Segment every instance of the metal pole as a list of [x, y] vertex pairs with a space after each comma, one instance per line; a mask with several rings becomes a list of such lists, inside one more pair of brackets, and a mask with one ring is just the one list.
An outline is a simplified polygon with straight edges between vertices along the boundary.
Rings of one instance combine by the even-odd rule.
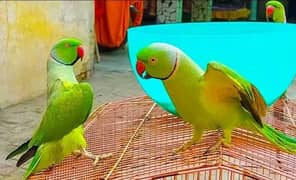
[[182, 18], [183, 8], [183, 0], [177, 0], [176, 11], [176, 22], [182, 22]]
[[257, 10], [258, 0], [252, 0], [251, 3], [250, 7], [251, 11], [251, 13], [249, 19], [249, 20], [253, 20], [256, 21], [257, 19]]

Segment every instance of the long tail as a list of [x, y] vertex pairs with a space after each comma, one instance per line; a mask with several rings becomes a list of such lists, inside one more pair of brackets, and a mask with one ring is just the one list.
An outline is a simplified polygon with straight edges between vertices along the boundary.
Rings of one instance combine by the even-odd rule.
[[28, 178], [34, 171], [38, 165], [41, 159], [41, 153], [38, 151], [32, 160], [25, 173], [23, 177], [24, 180]]
[[64, 158], [65, 157], [71, 155], [73, 151], [78, 150], [81, 148], [86, 148], [86, 141], [83, 136], [84, 132], [83, 126], [79, 126], [79, 127], [75, 129], [68, 134], [61, 140], [57, 141], [53, 141], [40, 145], [37, 150], [24, 176], [24, 179], [28, 178], [32, 173], [35, 173], [40, 171], [46, 169], [54, 164], [57, 164], [61, 162]]
[[16, 166], [18, 167], [20, 166], [27, 161], [31, 159], [35, 155], [38, 148], [38, 146], [34, 146], [32, 147], [25, 153], [21, 156], [17, 162]]
[[50, 142], [43, 144], [37, 148], [37, 150], [33, 158], [24, 175], [24, 179], [26, 179], [33, 173], [39, 172], [40, 171], [46, 169], [54, 164], [58, 164], [60, 162], [64, 159], [64, 153], [63, 148], [61, 144], [61, 141], [52, 141], [54, 142]]
[[24, 152], [28, 149], [28, 145], [31, 140], [30, 138], [29, 140], [21, 145], [16, 149], [9, 154], [6, 158], [6, 160], [13, 158], [15, 156]]
[[289, 136], [275, 129], [269, 125], [265, 124], [259, 129], [258, 127], [258, 129], [261, 133], [263, 135], [271, 142], [276, 145], [281, 149], [289, 153], [291, 153], [296, 154], [296, 137]]

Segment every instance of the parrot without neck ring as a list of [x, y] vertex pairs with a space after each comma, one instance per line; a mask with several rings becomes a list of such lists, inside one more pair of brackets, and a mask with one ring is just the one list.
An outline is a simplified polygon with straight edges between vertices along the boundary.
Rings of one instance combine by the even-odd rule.
[[82, 60], [84, 53], [82, 46], [82, 42], [76, 39], [70, 38], [66, 38], [59, 41], [52, 47], [47, 65], [47, 84], [48, 88], [47, 93], [47, 106], [39, 126], [31, 138], [8, 155], [6, 159], [9, 159], [19, 154], [23, 153], [17, 162], [17, 168], [21, 165], [32, 158], [23, 179], [27, 179], [32, 173], [38, 172], [60, 162], [66, 157], [73, 153], [80, 154], [92, 159], [96, 162], [102, 158], [109, 157], [110, 154], [96, 156], [85, 150], [87, 144], [84, 135], [83, 123], [85, 122], [91, 112], [93, 101], [93, 91], [91, 85], [87, 83], [79, 83], [76, 79], [73, 69], [73, 65], [80, 59]]
[[207, 150], [206, 153], [210, 152], [218, 147], [222, 144], [228, 147], [231, 145], [231, 135], [233, 130], [238, 127], [262, 134], [268, 140], [279, 148], [290, 153], [296, 153], [296, 139], [288, 136], [265, 123], [261, 120], [266, 114], [267, 110], [267, 106], [263, 98], [257, 88], [237, 73], [224, 65], [217, 62], [209, 62], [205, 72], [181, 50], [171, 45], [164, 43], [153, 43], [140, 50], [137, 54], [136, 70], [140, 77], [147, 80], [151, 78], [161, 80], [166, 90], [176, 109], [178, 115], [185, 121], [191, 124], [193, 129], [193, 138], [174, 151], [181, 152], [195, 144], [201, 139], [204, 130], [222, 129], [223, 135], [218, 142]]

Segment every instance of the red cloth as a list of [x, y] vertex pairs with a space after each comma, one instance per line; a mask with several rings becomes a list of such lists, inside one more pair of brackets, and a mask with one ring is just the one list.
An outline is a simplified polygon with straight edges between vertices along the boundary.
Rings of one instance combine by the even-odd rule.
[[142, 0], [94, 0], [95, 14], [95, 28], [97, 40], [98, 44], [105, 47], [113, 48], [120, 47], [125, 38], [127, 30], [129, 26], [130, 20], [130, 12], [129, 7], [132, 2], [136, 8], [140, 10], [136, 17], [134, 22], [131, 24], [136, 25], [140, 25], [142, 20], [143, 4]]
[[133, 26], [137, 26], [141, 25], [144, 12], [144, 4], [143, 0], [131, 0], [131, 4], [132, 4], [137, 8], [138, 12], [136, 15], [136, 16], [133, 22], [132, 23]]

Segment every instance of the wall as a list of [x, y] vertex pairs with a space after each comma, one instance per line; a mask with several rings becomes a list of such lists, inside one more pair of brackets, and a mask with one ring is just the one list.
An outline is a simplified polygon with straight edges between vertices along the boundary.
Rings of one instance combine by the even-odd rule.
[[212, 5], [213, 1], [211, 0], [192, 0], [192, 15], [191, 20], [192, 22], [199, 21], [211, 21], [212, 17]]
[[87, 52], [83, 62], [76, 65], [75, 70], [76, 74], [81, 78], [85, 78], [89, 76], [93, 66], [94, 52], [93, 19], [93, 1], [0, 1], [0, 67], [0, 108], [26, 100], [40, 95], [46, 92], [46, 62], [51, 47], [54, 42], [63, 37], [76, 37], [83, 40]]
[[160, 23], [170, 23], [181, 22], [182, 18], [182, 10], [183, 0], [157, 0], [157, 8], [156, 12], [157, 16], [157, 22]]

